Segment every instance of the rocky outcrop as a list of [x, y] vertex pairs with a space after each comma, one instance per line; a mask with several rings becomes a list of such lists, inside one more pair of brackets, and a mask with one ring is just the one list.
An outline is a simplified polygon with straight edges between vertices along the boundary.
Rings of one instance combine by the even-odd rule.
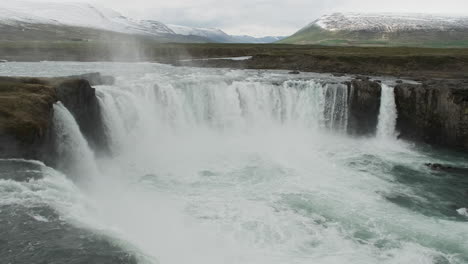
[[79, 125], [81, 131], [92, 148], [97, 151], [107, 151], [107, 140], [105, 134], [105, 129], [98, 100], [95, 93], [95, 89], [91, 87], [90, 83], [84, 79], [79, 79], [68, 78], [59, 81], [56, 86], [57, 97], [72, 114]]
[[378, 122], [378, 118], [381, 98], [381, 85], [377, 82], [368, 80], [368, 78], [360, 78], [347, 83], [349, 93], [349, 109], [348, 130], [351, 135], [370, 135], [375, 134]]
[[[101, 119], [100, 108], [95, 94], [95, 90], [86, 79], [75, 77], [48, 78], [4, 77], [0, 77], [0, 158], [18, 158], [39, 160], [49, 163], [53, 160], [52, 154], [53, 131], [51, 131], [53, 116], [53, 104], [60, 100], [74, 116], [82, 132], [89, 142], [92, 148], [98, 151], [107, 151], [107, 145], [103, 123]], [[94, 74], [90, 77], [96, 78], [101, 75]], [[98, 83], [98, 79], [94, 79], [94, 83]]]
[[57, 101], [57, 95], [54, 86], [42, 79], [34, 78], [14, 78], [0, 77], [0, 158], [15, 158], [38, 159], [44, 153], [41, 153], [45, 144], [49, 141], [53, 109], [53, 103]]
[[395, 96], [398, 113], [397, 126], [401, 138], [425, 142], [431, 144], [460, 149], [468, 152], [468, 80], [432, 80], [426, 81], [421, 84], [400, 84], [395, 87]]

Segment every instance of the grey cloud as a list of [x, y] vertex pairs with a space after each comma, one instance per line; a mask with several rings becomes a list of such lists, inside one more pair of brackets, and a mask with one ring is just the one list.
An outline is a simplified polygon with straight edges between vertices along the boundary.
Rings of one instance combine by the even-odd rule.
[[[220, 28], [232, 34], [247, 34], [260, 36], [265, 35], [286, 35], [291, 34], [320, 16], [327, 13], [338, 11], [371, 12], [420, 12], [443, 13], [458, 13], [463, 12], [468, 13], [468, 0], [447, 0], [443, 1], [423, 0], [415, 0], [411, 1], [405, 0], [327, 0], [258, 0], [174, 0], [158, 1], [150, 0], [87, 0], [101, 5], [112, 8], [126, 15], [153, 19], [168, 23], [199, 27], [213, 27]], [[34, 0], [38, 1], [51, 1], [49, 0]]]

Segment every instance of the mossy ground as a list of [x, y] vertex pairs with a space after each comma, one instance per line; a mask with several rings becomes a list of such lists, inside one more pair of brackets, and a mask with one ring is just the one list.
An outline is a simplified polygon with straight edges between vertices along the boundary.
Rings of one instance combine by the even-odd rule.
[[32, 143], [38, 137], [43, 136], [49, 126], [52, 108], [52, 104], [56, 101], [56, 95], [55, 88], [38, 79], [20, 79], [0, 78], [0, 134], [13, 135], [22, 142], [27, 143]]

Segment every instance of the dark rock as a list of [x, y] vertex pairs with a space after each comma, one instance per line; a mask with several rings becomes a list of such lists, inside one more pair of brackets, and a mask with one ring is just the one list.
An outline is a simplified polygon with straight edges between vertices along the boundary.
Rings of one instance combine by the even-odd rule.
[[295, 70], [290, 72], [288, 73], [290, 74], [300, 74], [300, 71]]
[[381, 80], [375, 80], [375, 82], [379, 83], [383, 83], [382, 82]]
[[401, 80], [396, 80], [397, 85], [398, 84], [402, 84], [404, 82]]
[[462, 81], [454, 80], [430, 80], [420, 84], [400, 84], [395, 87], [396, 104], [398, 113], [397, 124], [397, 128], [402, 138], [411, 140], [420, 141], [435, 145], [455, 148], [468, 151], [468, 84]]
[[427, 81], [427, 78], [422, 77], [420, 78], [415, 78], [414, 81], [418, 82], [422, 82]]
[[452, 167], [452, 166], [435, 163], [426, 163], [425, 165], [431, 169], [432, 170], [437, 171], [441, 171], [453, 173], [467, 175], [468, 177], [468, 168], [464, 168]]
[[347, 83], [349, 92], [349, 109], [348, 130], [350, 134], [359, 135], [370, 135], [375, 134], [377, 127], [381, 96], [381, 87], [379, 83], [367, 80], [359, 80], [357, 79]]
[[108, 150], [100, 109], [94, 90], [90, 85], [88, 81], [83, 79], [55, 78], [0, 77], [0, 158], [18, 158], [40, 160], [48, 164], [53, 163], [54, 158], [51, 152], [53, 148], [53, 134], [51, 130], [53, 119], [53, 104], [60, 100], [74, 116], [82, 132], [94, 150]]
[[107, 140], [105, 134], [105, 128], [102, 119], [101, 110], [95, 93], [95, 89], [91, 87], [90, 83], [84, 79], [67, 79], [57, 84], [57, 97], [72, 114], [80, 127], [80, 129], [83, 134], [92, 148], [97, 151], [108, 151]]

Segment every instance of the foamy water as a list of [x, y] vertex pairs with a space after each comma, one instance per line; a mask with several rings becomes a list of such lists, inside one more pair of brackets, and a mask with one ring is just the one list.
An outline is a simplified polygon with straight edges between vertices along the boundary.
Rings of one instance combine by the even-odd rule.
[[[107, 72], [117, 76], [116, 85], [96, 87], [111, 145], [112, 155], [96, 159], [83, 143], [67, 147], [86, 168], [96, 166], [96, 174], [83, 171], [83, 176], [93, 175], [85, 185], [75, 184], [59, 173], [31, 183], [0, 182], [0, 196], [11, 203], [28, 204], [31, 199], [15, 194], [25, 191], [7, 191], [10, 185], [26, 191], [36, 185], [43, 186], [44, 192], [33, 194], [61, 213], [72, 225], [83, 226], [92, 231], [108, 234], [124, 248], [142, 255], [141, 262], [158, 263], [396, 263], [466, 263], [468, 259], [468, 227], [465, 216], [455, 209], [447, 209], [452, 202], [463, 202], [458, 193], [466, 183], [452, 184], [454, 178], [431, 172], [423, 164], [427, 162], [443, 162], [448, 159], [456, 165], [465, 162], [463, 157], [442, 156], [420, 150], [394, 137], [396, 110], [391, 84], [383, 86], [377, 136], [369, 138], [352, 138], [346, 135], [348, 118], [347, 107], [348, 92], [342, 82], [347, 79], [327, 75], [303, 74], [298, 77], [275, 71], [248, 71], [181, 68], [149, 64], [127, 65], [74, 63], [44, 63], [39, 64], [11, 64], [5, 72], [32, 74], [70, 74], [95, 70]], [[56, 105], [64, 125], [76, 133], [76, 123], [61, 106]], [[73, 142], [82, 142], [81, 135], [72, 132]], [[45, 221], [44, 216], [34, 215], [36, 221]], [[60, 65], [62, 72], [50, 73]], [[54, 190], [54, 196], [46, 194]]]

